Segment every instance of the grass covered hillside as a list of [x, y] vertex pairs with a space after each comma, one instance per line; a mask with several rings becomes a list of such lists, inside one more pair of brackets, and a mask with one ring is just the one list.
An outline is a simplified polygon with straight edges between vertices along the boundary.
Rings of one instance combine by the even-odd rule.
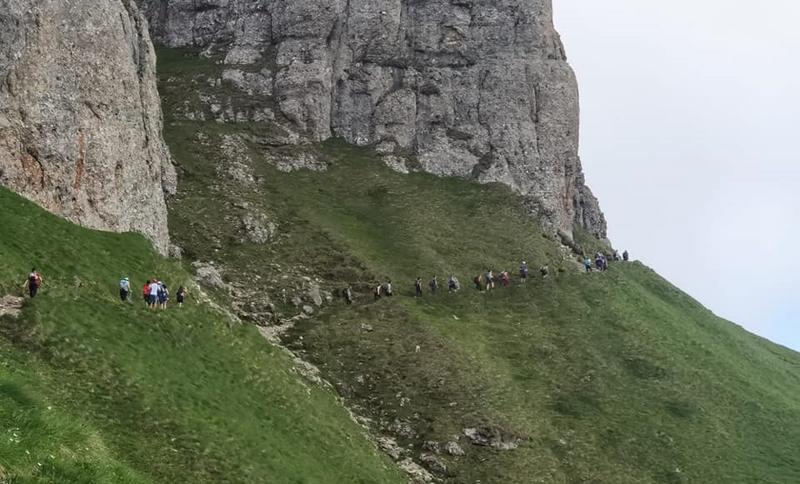
[[[277, 128], [269, 123], [222, 123], [179, 114], [181, 108], [203, 110], [202, 95], [230, 100], [225, 83], [212, 83], [216, 64], [169, 50], [160, 54], [167, 137], [181, 171], [180, 191], [170, 208], [172, 234], [190, 259], [211, 260], [224, 268], [225, 277], [234, 289], [225, 295], [244, 313], [269, 306], [269, 315], [253, 319], [280, 334], [285, 346], [319, 366], [354, 412], [369, 419], [371, 430], [396, 459], [413, 458], [446, 483], [787, 483], [800, 481], [800, 355], [755, 336], [714, 315], [640, 263], [614, 264], [607, 273], [582, 274], [574, 254], [541, 231], [518, 198], [504, 188], [414, 173], [405, 176], [385, 168], [373, 153], [334, 142], [288, 149], [274, 147], [268, 139]], [[472, 289], [471, 277], [489, 267], [513, 272], [523, 258], [535, 269], [548, 263], [551, 276], [487, 293]], [[438, 275], [443, 285], [451, 272], [461, 280], [462, 292], [413, 298], [413, 279]], [[318, 307], [307, 287], [316, 280], [330, 295], [351, 284], [358, 298], [350, 307], [338, 296]], [[370, 287], [391, 277], [397, 295], [373, 302]], [[286, 159], [316, 159], [312, 165], [326, 171], [286, 171]], [[305, 305], [314, 312], [310, 317], [300, 316]]]
[[[138, 294], [145, 278], [160, 277], [175, 290], [192, 279], [181, 264], [160, 258], [141, 236], [103, 233], [81, 229], [0, 188], [0, 296], [21, 294], [25, 277], [33, 264], [42, 272], [46, 282], [39, 297], [26, 301], [19, 318], [0, 316], [0, 482], [104, 483], [197, 482], [343, 483], [404, 482], [394, 465], [373, 447], [330, 392], [304, 382], [284, 352], [266, 343], [253, 326], [230, 324], [228, 319], [194, 298], [182, 309], [174, 307], [162, 312], [147, 311]], [[134, 302], [125, 305], [117, 298], [117, 281], [126, 274], [134, 284]]]

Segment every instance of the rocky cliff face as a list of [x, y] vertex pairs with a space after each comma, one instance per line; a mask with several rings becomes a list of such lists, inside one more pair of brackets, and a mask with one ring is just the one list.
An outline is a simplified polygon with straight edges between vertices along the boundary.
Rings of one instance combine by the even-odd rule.
[[132, 0], [43, 0], [0, 0], [0, 183], [32, 199], [51, 211], [89, 227], [118, 231], [138, 231], [149, 237], [162, 252], [167, 251], [168, 235], [164, 192], [174, 190], [175, 177], [169, 154], [161, 135], [161, 112], [155, 77], [155, 59], [145, 20]]
[[283, 127], [280, 143], [319, 141], [336, 135], [354, 144], [375, 146], [389, 165], [399, 170], [420, 169], [436, 174], [505, 183], [528, 197], [535, 212], [552, 227], [570, 233], [576, 223], [602, 239], [606, 234], [605, 221], [594, 196], [585, 184], [578, 155], [579, 115], [577, 84], [552, 21], [550, 0], [306, 0], [289, 2], [274, 0], [141, 0], [157, 40], [170, 47], [195, 47], [225, 67], [219, 80], [247, 95], [245, 104], [212, 99], [210, 114], [225, 122], [273, 122]]

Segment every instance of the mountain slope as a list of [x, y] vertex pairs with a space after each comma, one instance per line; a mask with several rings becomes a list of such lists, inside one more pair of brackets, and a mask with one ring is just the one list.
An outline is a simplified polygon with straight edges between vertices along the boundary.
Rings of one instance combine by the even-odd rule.
[[[371, 419], [372, 432], [395, 440], [401, 448], [389, 451], [416, 459], [447, 482], [767, 482], [782, 483], [799, 481], [800, 356], [718, 318], [640, 263], [614, 264], [608, 273], [582, 274], [575, 254], [547, 236], [529, 216], [523, 200], [506, 188], [414, 173], [405, 176], [385, 168], [373, 153], [337, 142], [286, 149], [258, 142], [266, 125], [187, 121], [170, 116], [165, 135], [181, 167], [181, 188], [170, 208], [172, 234], [192, 259], [212, 259], [225, 268], [226, 278], [238, 288], [253, 280], [260, 290], [255, 294], [240, 290], [234, 301], [242, 313], [280, 335], [285, 345], [320, 367], [354, 411]], [[522, 258], [535, 267], [548, 263], [551, 276], [486, 294], [470, 288], [471, 276], [489, 267], [514, 271]], [[353, 307], [337, 298], [310, 317], [288, 322], [311, 304], [305, 276], [333, 294], [351, 284], [358, 295]], [[443, 283], [451, 272], [457, 275], [464, 287], [460, 293], [413, 298], [412, 280], [437, 274]], [[269, 241], [248, 239], [247, 217], [263, 217], [275, 226]], [[182, 103], [173, 65], [163, 69], [173, 81], [162, 84], [166, 108]], [[317, 169], [286, 172], [286, 160], [310, 154], [321, 161]], [[371, 287], [391, 277], [398, 295], [372, 302]], [[273, 303], [274, 312], [263, 318], [248, 309]], [[581, 238], [587, 253], [593, 250], [591, 237]]]
[[[0, 295], [22, 293], [19, 286], [33, 263], [43, 274], [46, 282], [39, 297], [27, 302], [19, 318], [0, 317], [0, 480], [12, 482], [403, 482], [387, 461], [369, 445], [361, 430], [327, 391], [303, 382], [285, 353], [266, 343], [253, 327], [234, 324], [199, 300], [197, 290], [184, 308], [151, 313], [140, 301], [139, 286], [145, 278], [158, 276], [171, 285], [173, 294], [180, 284], [190, 284], [191, 276], [177, 263], [162, 259], [141, 236], [90, 232], [55, 217], [0, 188]], [[129, 275], [134, 285], [133, 302], [123, 305], [115, 294], [120, 276]]]

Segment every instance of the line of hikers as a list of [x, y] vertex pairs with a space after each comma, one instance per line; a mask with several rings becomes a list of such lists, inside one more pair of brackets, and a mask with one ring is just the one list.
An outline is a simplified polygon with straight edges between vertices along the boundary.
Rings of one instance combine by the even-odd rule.
[[[156, 279], [151, 279], [146, 282], [142, 290], [144, 301], [149, 308], [153, 309], [157, 308], [166, 309], [170, 296], [169, 290], [166, 284]], [[28, 275], [22, 287], [28, 289], [29, 296], [32, 298], [36, 297], [44, 281], [43, 277], [34, 267]], [[119, 296], [122, 302], [128, 301], [131, 293], [130, 281], [128, 277], [122, 277], [119, 282]], [[179, 307], [182, 307], [188, 294], [188, 289], [184, 286], [180, 286], [176, 294], [176, 299]]]
[[[608, 270], [608, 261], [606, 255], [600, 252], [595, 254], [594, 267], [592, 260], [588, 256], [584, 258], [583, 264], [586, 272], [591, 272], [595, 269], [598, 271], [603, 272]], [[615, 250], [612, 257], [615, 262], [622, 261], [629, 262], [629, 254], [626, 249], [621, 256], [617, 250]]]
[[[473, 281], [476, 291], [490, 291], [498, 287], [509, 287], [511, 283], [511, 277], [508, 271], [496, 272], [488, 268], [486, 271], [473, 277]], [[608, 261], [606, 256], [598, 251], [593, 262], [589, 257], [584, 257], [583, 263], [587, 273], [596, 270], [602, 272], [608, 270]], [[391, 279], [384, 283], [378, 283], [372, 289], [374, 300], [393, 296], [393, 287]], [[447, 287], [448, 293], [458, 292], [461, 288], [460, 282], [454, 274], [447, 279]], [[530, 271], [527, 261], [521, 261], [519, 269], [520, 282], [524, 284], [529, 279]], [[437, 275], [433, 275], [426, 285], [431, 294], [437, 294], [440, 290], [440, 283]], [[423, 297], [425, 283], [421, 277], [417, 277], [414, 283], [414, 291], [415, 297]], [[353, 303], [354, 299], [351, 286], [346, 286], [341, 293], [348, 305]], [[629, 261], [629, 254], [627, 250], [621, 254], [615, 250], [611, 257], [615, 261]], [[547, 279], [550, 273], [549, 265], [543, 265], [538, 269], [542, 279]]]
[[[145, 303], [151, 309], [166, 309], [170, 296], [169, 288], [166, 284], [157, 279], [151, 279], [146, 282], [142, 289], [142, 295]], [[128, 277], [124, 277], [120, 282], [120, 297], [122, 301], [126, 301], [130, 293], [130, 285]], [[188, 289], [184, 286], [180, 286], [176, 294], [176, 300], [179, 307], [182, 307], [188, 294]]]
[[[151, 309], [166, 309], [170, 298], [170, 293], [167, 285], [156, 278], [146, 281], [142, 289], [142, 295], [145, 303]], [[509, 287], [511, 282], [509, 271], [503, 271], [496, 274], [493, 270], [487, 269], [484, 273], [474, 276], [473, 282], [477, 291], [490, 291], [499, 286]], [[23, 286], [27, 288], [31, 298], [35, 297], [45, 280], [34, 266], [29, 274]], [[583, 264], [587, 273], [596, 270], [602, 272], [608, 270], [608, 261], [605, 254], [598, 252], [595, 256], [594, 264], [589, 256], [584, 257]], [[392, 280], [374, 285], [373, 294], [375, 300], [394, 296]], [[128, 301], [131, 293], [130, 279], [124, 276], [119, 282], [119, 296], [122, 302]], [[460, 282], [455, 275], [451, 275], [447, 282], [448, 293], [458, 292], [461, 288]], [[188, 289], [184, 286], [180, 286], [176, 294], [177, 306], [182, 307], [188, 295]], [[525, 283], [529, 277], [529, 268], [526, 261], [521, 261], [519, 269], [519, 275], [521, 283]], [[420, 297], [424, 294], [422, 277], [417, 277], [414, 283], [414, 289], [415, 297]], [[438, 277], [434, 274], [428, 284], [431, 294], [436, 294], [440, 288]], [[629, 261], [629, 254], [626, 249], [622, 254], [615, 250], [611, 256], [614, 261]], [[352, 287], [348, 286], [341, 292], [347, 304], [353, 304], [353, 298]], [[539, 268], [540, 275], [544, 279], [548, 278], [550, 270], [548, 266], [544, 265]]]

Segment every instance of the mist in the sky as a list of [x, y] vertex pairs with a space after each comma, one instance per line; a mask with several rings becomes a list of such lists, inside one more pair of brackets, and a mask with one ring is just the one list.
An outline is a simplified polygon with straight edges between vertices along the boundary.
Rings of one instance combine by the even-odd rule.
[[800, 350], [800, 293], [797, 282], [800, 270], [800, 104], [800, 1], [674, 0], [667, 2], [635, 0], [554, 0], [555, 20], [580, 83], [582, 112], [581, 153], [588, 182], [597, 195], [609, 221], [610, 237], [617, 248], [624, 248], [719, 314], [771, 340]]

